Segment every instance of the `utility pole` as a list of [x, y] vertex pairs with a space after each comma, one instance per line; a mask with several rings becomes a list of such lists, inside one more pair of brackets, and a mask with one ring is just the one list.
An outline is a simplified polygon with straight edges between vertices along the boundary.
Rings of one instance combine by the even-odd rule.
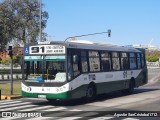
[[9, 46], [8, 51], [8, 55], [10, 56], [11, 60], [11, 72], [10, 70], [11, 78], [11, 83], [10, 90], [10, 94], [13, 95], [13, 61], [12, 57], [13, 55], [12, 50], [12, 46]]
[[40, 18], [40, 22], [39, 20], [40, 24], [40, 41], [42, 41], [42, 22], [41, 24], [42, 20], [42, 0], [40, 0], [40, 4], [39, 2], [40, 6], [40, 8], [39, 12], [40, 12], [39, 14]]

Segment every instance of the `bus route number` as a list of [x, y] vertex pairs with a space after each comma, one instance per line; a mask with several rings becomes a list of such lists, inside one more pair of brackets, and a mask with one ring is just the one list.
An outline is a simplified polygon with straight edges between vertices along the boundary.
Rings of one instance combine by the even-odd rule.
[[40, 49], [42, 54], [43, 52], [44, 54], [45, 48], [44, 50], [44, 46], [40, 47], [32, 47], [31, 50], [32, 53], [40, 53]]

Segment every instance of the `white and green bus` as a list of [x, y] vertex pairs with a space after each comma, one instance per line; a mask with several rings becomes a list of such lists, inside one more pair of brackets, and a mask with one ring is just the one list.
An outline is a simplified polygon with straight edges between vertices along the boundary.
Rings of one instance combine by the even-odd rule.
[[99, 94], [107, 93], [120, 90], [126, 93], [133, 93], [134, 88], [146, 84], [148, 81], [148, 74], [145, 57], [145, 50], [131, 47], [125, 47], [113, 45], [106, 44], [102, 44], [86, 41], [74, 40], [76, 41], [58, 42], [40, 42], [36, 44], [29, 44], [25, 45], [24, 50], [24, 68], [22, 84], [22, 97], [45, 98], [48, 100], [65, 99], [72, 99], [85, 97], [88, 100], [92, 100]]

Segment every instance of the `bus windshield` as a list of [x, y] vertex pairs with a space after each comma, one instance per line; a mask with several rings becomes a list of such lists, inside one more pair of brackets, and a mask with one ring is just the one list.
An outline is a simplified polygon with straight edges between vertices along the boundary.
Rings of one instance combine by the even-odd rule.
[[65, 57], [64, 55], [58, 56], [40, 55], [42, 56], [25, 56], [24, 59], [25, 63], [24, 68], [24, 77], [26, 82], [42, 82], [42, 81], [47, 83], [48, 82], [62, 82], [66, 81], [66, 74], [65, 61]]

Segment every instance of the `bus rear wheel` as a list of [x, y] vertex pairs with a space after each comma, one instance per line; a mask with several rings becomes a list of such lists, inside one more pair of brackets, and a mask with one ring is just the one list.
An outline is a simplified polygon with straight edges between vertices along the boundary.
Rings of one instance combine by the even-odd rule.
[[133, 79], [131, 79], [129, 83], [129, 88], [122, 91], [124, 94], [132, 94], [134, 90], [135, 84], [135, 80]]
[[88, 86], [86, 93], [86, 101], [89, 102], [94, 100], [96, 96], [96, 90], [95, 86], [91, 84], [91, 85]]
[[51, 99], [47, 98], [48, 102], [53, 103], [57, 100], [55, 99]]

